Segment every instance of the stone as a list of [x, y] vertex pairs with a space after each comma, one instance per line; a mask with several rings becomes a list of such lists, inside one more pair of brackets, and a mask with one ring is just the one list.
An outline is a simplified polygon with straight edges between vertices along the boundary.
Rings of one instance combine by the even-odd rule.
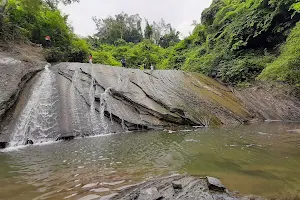
[[138, 200], [156, 200], [160, 198], [161, 197], [156, 187], [150, 187], [152, 188], [142, 189], [140, 192], [140, 196], [139, 194]]
[[[236, 196], [232, 193], [227, 192], [223, 190], [211, 190], [207, 182], [207, 178], [201, 178], [190, 176], [178, 175], [171, 176], [153, 179], [147, 181], [136, 185], [129, 188], [124, 188], [123, 190], [119, 190], [117, 195], [110, 198], [110, 200], [126, 200], [130, 199], [145, 200], [187, 200], [185, 199], [192, 200], [241, 200], [243, 195]], [[181, 184], [182, 190], [174, 189], [173, 182], [177, 186]], [[220, 188], [220, 182], [214, 179], [210, 179]], [[259, 199], [257, 196], [255, 200]]]
[[207, 178], [208, 186], [210, 190], [221, 191], [225, 191], [226, 189], [226, 188], [221, 182], [219, 179], [212, 177], [205, 177]]
[[5, 147], [9, 144], [6, 142], [0, 142], [0, 149], [2, 149], [7, 148]]
[[[122, 122], [130, 130], [136, 130], [137, 127], [143, 127], [143, 129], [154, 129], [172, 125], [189, 125], [200, 126], [228, 124], [240, 124], [247, 120], [251, 116], [248, 112], [233, 94], [225, 87], [206, 76], [193, 73], [186, 73], [181, 71], [163, 70], [155, 71], [154, 75], [150, 73], [145, 73], [141, 70], [137, 69], [128, 69], [98, 65], [93, 65], [93, 75], [89, 64], [67, 63], [62, 63], [56, 66], [60, 74], [66, 78], [73, 81], [74, 71], [78, 77], [76, 87], [79, 92], [88, 104], [89, 102], [89, 94], [91, 82], [90, 78], [93, 77], [95, 81], [95, 100], [99, 103], [101, 96], [105, 96], [105, 111], [107, 116], [111, 115], [113, 119], [120, 123]], [[214, 116], [215, 120], [211, 120], [209, 116]]]
[[33, 140], [27, 139], [25, 143], [25, 145], [31, 145], [35, 143], [32, 141]]
[[178, 181], [174, 181], [173, 180], [172, 185], [174, 189], [179, 189], [179, 190], [183, 189], [182, 183]]

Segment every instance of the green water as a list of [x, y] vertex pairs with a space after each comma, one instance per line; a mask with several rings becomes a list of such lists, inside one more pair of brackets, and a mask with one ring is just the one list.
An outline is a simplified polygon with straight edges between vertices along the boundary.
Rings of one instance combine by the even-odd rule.
[[[208, 175], [218, 177], [232, 191], [238, 191], [243, 194], [252, 194], [267, 197], [294, 197], [300, 194], [300, 133], [288, 131], [291, 130], [300, 129], [300, 123], [282, 123], [276, 122], [217, 129], [193, 129], [179, 130], [173, 133], [167, 131], [157, 132], [128, 133], [98, 137], [78, 139], [68, 142], [62, 142], [39, 146], [32, 146], [17, 150], [0, 153], [0, 199], [24, 200], [31, 199], [79, 199], [92, 194], [102, 196], [117, 192], [120, 187], [140, 182], [153, 177], [162, 176], [177, 173], [185, 173], [204, 176]], [[89, 187], [83, 185], [95, 183]]]

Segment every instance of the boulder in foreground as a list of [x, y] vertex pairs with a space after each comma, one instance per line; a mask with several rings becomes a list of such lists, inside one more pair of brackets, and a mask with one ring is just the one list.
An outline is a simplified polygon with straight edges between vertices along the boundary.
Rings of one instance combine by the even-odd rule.
[[131, 200], [135, 199], [140, 200], [201, 200], [254, 200], [260, 200], [260, 198], [251, 196], [252, 197], [246, 197], [236, 196], [233, 194], [229, 193], [218, 179], [210, 177], [206, 178], [201, 178], [189, 176], [179, 175], [162, 178], [152, 180], [120, 190], [118, 194], [111, 195], [108, 199], [113, 200]]

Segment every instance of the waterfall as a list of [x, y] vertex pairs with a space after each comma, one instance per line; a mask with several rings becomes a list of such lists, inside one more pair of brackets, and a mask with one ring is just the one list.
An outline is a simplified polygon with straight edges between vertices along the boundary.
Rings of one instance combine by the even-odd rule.
[[101, 125], [106, 132], [108, 131], [108, 125], [106, 121], [105, 120], [105, 110], [107, 110], [109, 112], [110, 116], [110, 121], [113, 126], [113, 124], [112, 111], [109, 103], [108, 102], [108, 97], [111, 88], [110, 87], [106, 89], [104, 93], [101, 94], [100, 99], [100, 105], [99, 109], [100, 115], [100, 119]]
[[91, 67], [91, 83], [89, 92], [90, 110], [90, 119], [93, 135], [97, 135], [100, 134], [101, 128], [101, 124], [100, 126], [99, 121], [96, 113], [95, 104], [95, 89], [94, 87], [96, 83], [94, 77], [94, 70], [92, 65]]
[[34, 87], [27, 103], [24, 108], [21, 112], [19, 117], [15, 123], [11, 137], [10, 146], [15, 146], [24, 145], [27, 143], [37, 143], [50, 141], [57, 139], [54, 137], [58, 137], [58, 119], [59, 99], [58, 90], [56, 82], [56, 77], [54, 73], [49, 70], [48, 66], [46, 66], [44, 71], [40, 75]]

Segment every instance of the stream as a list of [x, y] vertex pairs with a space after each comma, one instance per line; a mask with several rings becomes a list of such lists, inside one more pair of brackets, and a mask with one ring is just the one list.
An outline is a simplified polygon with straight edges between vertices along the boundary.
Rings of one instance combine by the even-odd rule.
[[69, 141], [47, 143], [40, 145], [35, 144], [23, 148], [15, 147], [5, 149], [0, 152], [0, 199], [10, 200], [73, 199], [87, 200], [115, 193], [124, 186], [135, 184], [151, 178], [179, 173], [186, 173], [190, 175], [211, 176], [220, 178], [230, 191], [237, 191], [242, 194], [252, 194], [269, 198], [278, 197], [294, 197], [300, 194], [300, 132], [290, 130], [300, 130], [300, 123], [267, 122], [266, 123], [217, 128], [192, 128], [186, 127], [174, 132], [169, 130], [144, 132], [128, 132], [120, 134], [104, 135], [95, 137], [79, 138]]

